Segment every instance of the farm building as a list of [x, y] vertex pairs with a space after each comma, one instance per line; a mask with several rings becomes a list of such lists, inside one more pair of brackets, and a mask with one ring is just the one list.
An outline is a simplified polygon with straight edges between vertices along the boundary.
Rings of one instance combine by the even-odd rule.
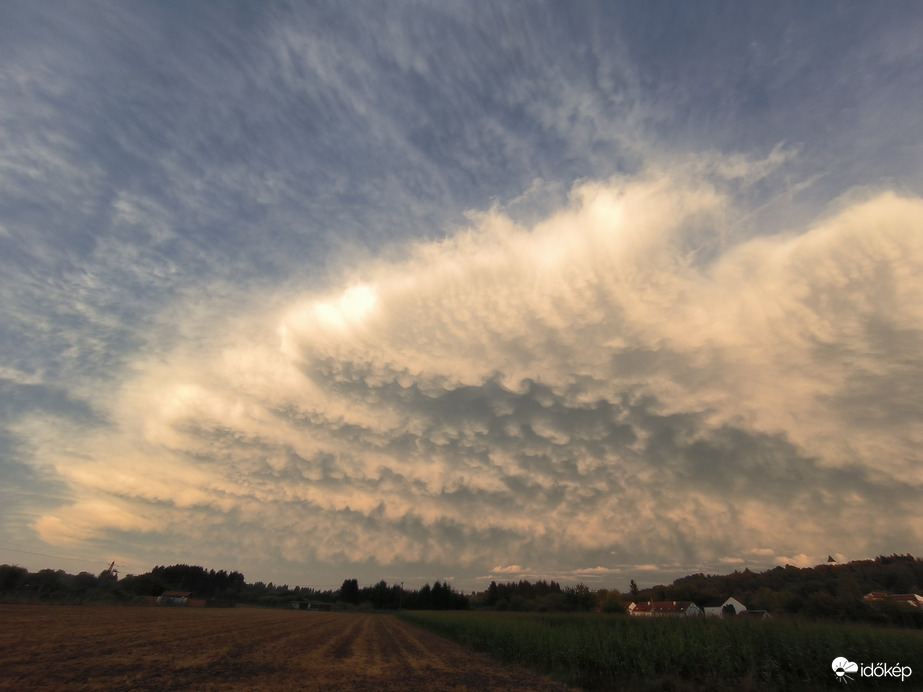
[[628, 612], [630, 616], [645, 617], [677, 617], [702, 615], [702, 611], [695, 603], [688, 601], [662, 601], [664, 602], [630, 603], [628, 606]]
[[916, 594], [889, 594], [882, 592], [872, 592], [863, 597], [866, 602], [871, 604], [886, 603], [892, 603], [900, 606], [918, 609], [923, 609], [923, 596]]
[[187, 606], [191, 592], [171, 591], [165, 591], [157, 598], [156, 603], [159, 606]]
[[[731, 597], [719, 597], [717, 598], [709, 599], [703, 603], [702, 608], [705, 615], [710, 616], [716, 616], [720, 617], [726, 614], [730, 614], [737, 615], [747, 611], [746, 606], [736, 599]], [[733, 613], [724, 611], [729, 607], [733, 609]]]
[[304, 601], [291, 601], [289, 606], [293, 609], [298, 610], [329, 611], [333, 608], [330, 603], [316, 603]]

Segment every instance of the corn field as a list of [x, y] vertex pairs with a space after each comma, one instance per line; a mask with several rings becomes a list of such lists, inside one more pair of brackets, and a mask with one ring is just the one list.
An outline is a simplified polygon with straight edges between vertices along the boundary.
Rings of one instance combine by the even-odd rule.
[[858, 662], [910, 665], [914, 674], [903, 682], [890, 678], [863, 678], [862, 689], [923, 689], [923, 632], [789, 620], [752, 621], [741, 618], [633, 618], [622, 616], [479, 612], [418, 612], [401, 615], [409, 622], [510, 663], [521, 665], [567, 684], [589, 690], [625, 689], [634, 690], [793, 690], [836, 689], [839, 681], [830, 664], [839, 656]]

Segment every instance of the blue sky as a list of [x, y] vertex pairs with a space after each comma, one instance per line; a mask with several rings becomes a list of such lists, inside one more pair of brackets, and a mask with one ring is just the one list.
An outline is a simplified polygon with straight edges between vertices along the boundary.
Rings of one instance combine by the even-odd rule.
[[303, 585], [449, 579], [466, 591], [494, 579], [547, 578], [623, 589], [685, 575], [923, 550], [923, 458], [923, 9], [916, 3], [106, 3], [57, 5], [11, 2], [0, 14], [0, 562], [98, 572], [114, 559], [126, 574], [178, 562], [242, 571], [249, 579]]

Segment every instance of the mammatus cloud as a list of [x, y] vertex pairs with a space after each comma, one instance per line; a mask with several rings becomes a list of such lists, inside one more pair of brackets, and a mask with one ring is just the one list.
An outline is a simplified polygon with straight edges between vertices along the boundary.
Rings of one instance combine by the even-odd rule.
[[471, 215], [471, 226], [440, 242], [418, 243], [397, 260], [366, 261], [328, 294], [295, 297], [280, 312], [238, 315], [213, 337], [214, 349], [140, 361], [107, 412], [115, 426], [62, 444], [48, 429], [31, 438], [48, 441], [40, 455], [68, 482], [75, 500], [36, 519], [32, 527], [50, 545], [69, 545], [116, 533], [192, 547], [204, 540], [247, 555], [304, 563], [451, 564], [500, 577], [514, 574], [615, 574], [630, 569], [809, 561], [835, 551], [862, 556], [893, 545], [896, 537], [923, 540], [923, 522], [915, 508], [921, 486], [923, 381], [923, 201], [886, 191], [843, 202], [812, 224], [756, 236], [742, 234], [735, 221], [744, 215], [728, 182], [742, 162], [726, 161], [708, 176], [692, 175], [695, 166], [577, 185], [564, 206], [527, 228], [498, 208]]

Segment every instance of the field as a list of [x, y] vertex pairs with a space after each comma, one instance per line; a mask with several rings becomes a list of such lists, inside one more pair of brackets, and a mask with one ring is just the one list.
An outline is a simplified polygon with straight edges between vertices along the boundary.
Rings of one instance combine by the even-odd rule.
[[923, 689], [923, 632], [869, 627], [785, 621], [639, 619], [617, 616], [479, 612], [404, 612], [400, 617], [386, 614], [291, 611], [253, 608], [219, 609], [104, 606], [0, 605], [0, 691], [13, 690], [510, 690], [565, 691], [569, 686], [589, 690], [790, 690], [845, 689], [829, 666], [834, 657], [844, 656], [853, 661], [910, 665], [914, 674], [902, 684], [899, 680], [853, 679], [855, 689]]
[[478, 612], [406, 612], [400, 617], [477, 650], [487, 651], [499, 659], [521, 665], [568, 684], [590, 690], [806, 690], [845, 689], [831, 668], [832, 659], [843, 656], [854, 662], [911, 666], [912, 674], [907, 680], [853, 676], [854, 689], [923, 690], [923, 631], [828, 623], [778, 620], [761, 621], [709, 618], [633, 618], [622, 616]]
[[524, 670], [498, 662], [405, 623], [393, 615], [272, 610], [251, 608], [223, 609], [96, 606], [0, 605], [0, 690], [249, 690], [253, 691], [318, 690], [562, 690], [566, 688]]

